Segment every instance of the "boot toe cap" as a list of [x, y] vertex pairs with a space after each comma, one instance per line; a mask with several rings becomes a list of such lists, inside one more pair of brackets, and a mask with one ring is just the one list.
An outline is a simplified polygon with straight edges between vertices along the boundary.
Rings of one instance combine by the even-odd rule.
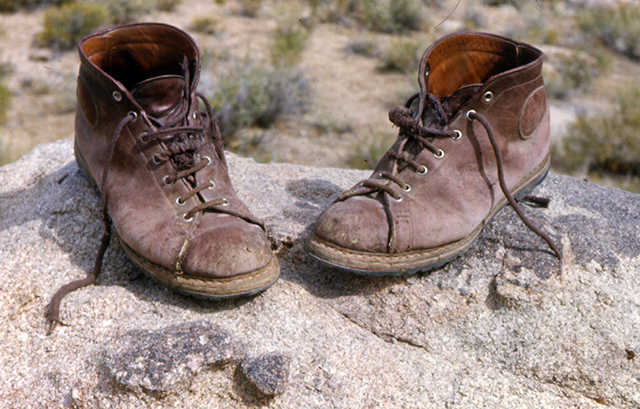
[[205, 279], [224, 279], [254, 273], [273, 263], [274, 256], [267, 238], [261, 228], [255, 225], [242, 222], [224, 228], [207, 230], [195, 236], [189, 244], [182, 267], [185, 274]]
[[338, 246], [352, 250], [383, 253], [387, 251], [389, 232], [387, 217], [382, 204], [375, 200], [365, 197], [353, 197], [344, 201], [334, 203], [320, 215], [315, 224], [314, 235], [320, 239]]

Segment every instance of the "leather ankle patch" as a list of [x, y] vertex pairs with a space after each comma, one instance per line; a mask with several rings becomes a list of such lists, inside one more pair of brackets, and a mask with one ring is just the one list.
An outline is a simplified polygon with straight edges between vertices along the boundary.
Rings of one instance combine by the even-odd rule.
[[520, 112], [518, 120], [518, 130], [521, 138], [526, 139], [530, 138], [543, 118], [547, 108], [547, 101], [546, 92], [544, 86], [540, 86], [529, 95]]

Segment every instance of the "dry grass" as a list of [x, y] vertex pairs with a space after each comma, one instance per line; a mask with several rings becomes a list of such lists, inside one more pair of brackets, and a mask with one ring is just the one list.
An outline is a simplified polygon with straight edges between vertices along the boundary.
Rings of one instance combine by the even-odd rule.
[[[283, 161], [323, 166], [371, 166], [391, 142], [396, 132], [388, 122], [387, 113], [391, 106], [403, 103], [406, 97], [416, 91], [415, 63], [427, 46], [442, 35], [464, 28], [497, 32], [540, 46], [551, 46], [559, 52], [548, 53], [545, 75], [551, 96], [566, 106], [578, 105], [587, 111], [606, 110], [611, 96], [610, 85], [640, 78], [640, 68], [634, 60], [634, 25], [614, 12], [608, 20], [587, 20], [588, 10], [576, 9], [560, 0], [539, 2], [498, 0], [496, 4], [471, 0], [410, 1], [406, 0], [219, 0], [164, 1], [112, 0], [101, 4], [110, 4], [108, 21], [156, 21], [169, 23], [190, 31], [205, 52], [202, 85], [217, 107], [219, 115], [229, 123], [227, 134], [236, 136], [229, 148], [265, 161]], [[11, 101], [6, 113], [6, 123], [0, 126], [0, 142], [5, 162], [14, 160], [39, 143], [73, 136], [73, 92], [77, 61], [74, 51], [48, 53], [34, 49], [34, 39], [45, 30], [45, 9], [29, 8], [13, 14], [0, 15], [0, 30], [6, 34], [0, 42], [0, 61], [6, 61], [11, 69], [4, 82]], [[59, 50], [73, 46], [76, 37], [59, 35], [52, 44]], [[72, 33], [80, 30], [65, 21], [53, 24]], [[274, 109], [255, 109], [270, 100]], [[288, 94], [299, 96], [291, 99], [273, 97]], [[613, 31], [613, 43], [602, 33]], [[248, 55], [251, 63], [241, 64]], [[233, 88], [246, 90], [234, 94]], [[579, 30], [590, 25], [589, 32]], [[235, 70], [225, 71], [235, 63]]]

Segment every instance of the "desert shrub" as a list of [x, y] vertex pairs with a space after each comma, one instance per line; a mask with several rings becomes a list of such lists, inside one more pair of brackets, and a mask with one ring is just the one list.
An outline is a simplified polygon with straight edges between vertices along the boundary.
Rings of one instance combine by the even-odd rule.
[[249, 17], [256, 17], [262, 7], [262, 0], [239, 0], [240, 10], [240, 14]]
[[347, 160], [349, 167], [357, 169], [373, 169], [378, 162], [389, 148], [393, 145], [395, 138], [391, 135], [383, 133], [376, 133], [368, 138], [364, 143], [360, 142], [353, 149], [357, 152]]
[[421, 5], [415, 0], [390, 0], [387, 2], [376, 0], [363, 0], [357, 18], [368, 28], [373, 31], [392, 33], [393, 32], [402, 32], [419, 29], [422, 24]]
[[155, 8], [160, 11], [170, 12], [175, 10], [178, 5], [182, 3], [182, 0], [156, 0]]
[[635, 2], [624, 3], [618, 2], [613, 5], [594, 7], [582, 10], [577, 16], [578, 26], [584, 35], [592, 38], [594, 37], [608, 47], [629, 57], [635, 59], [640, 59], [640, 5]]
[[110, 25], [137, 22], [141, 16], [154, 10], [168, 10], [174, 8], [181, 0], [90, 0], [73, 2], [67, 1], [60, 5], [47, 10], [44, 16], [43, 30], [38, 36], [39, 45], [47, 46], [57, 50], [71, 50], [83, 36]]
[[506, 5], [510, 5], [520, 9], [528, 5], [533, 2], [535, 5], [535, 7], [539, 9], [546, 6], [553, 5], [557, 3], [561, 3], [566, 0], [513, 0], [483, 0], [483, 6], [497, 7]]
[[389, 9], [390, 16], [396, 31], [404, 31], [419, 30], [422, 25], [421, 4], [414, 0], [390, 0]]
[[344, 50], [349, 54], [354, 54], [359, 55], [370, 58], [373, 58], [379, 55], [378, 44], [374, 39], [370, 38], [355, 38], [349, 40]]
[[200, 17], [194, 19], [191, 23], [191, 28], [194, 32], [198, 32], [208, 34], [215, 34], [221, 32], [223, 28], [223, 24], [219, 19], [211, 17]]
[[142, 0], [109, 0], [105, 1], [101, 0], [91, 0], [92, 3], [105, 5], [108, 10], [110, 23], [115, 24], [122, 24], [136, 22], [141, 15], [151, 12], [155, 7], [155, 2]]
[[32, 9], [39, 6], [50, 5], [54, 5], [58, 6], [65, 3], [68, 3], [73, 0], [0, 0], [0, 12], [13, 12], [17, 11], [21, 9]]
[[596, 77], [600, 75], [607, 70], [608, 65], [606, 57], [598, 58], [587, 53], [578, 51], [562, 50], [564, 51], [547, 54], [547, 60], [543, 68], [543, 73], [545, 80], [546, 89], [550, 96], [557, 99], [565, 99], [569, 97], [571, 93], [585, 89], [592, 81]]
[[[418, 0], [336, 0], [332, 5], [332, 13], [324, 13], [333, 16], [333, 20], [340, 20], [336, 15], [340, 15], [347, 16], [357, 21], [369, 30], [378, 32], [391, 33], [396, 33], [422, 29], [423, 21], [422, 9], [424, 8], [424, 4]], [[319, 9], [328, 7], [321, 2], [317, 2], [320, 4]]]
[[300, 24], [297, 19], [287, 19], [280, 22], [275, 30], [275, 34], [270, 47], [272, 63], [276, 66], [287, 67], [291, 67], [297, 65], [301, 60], [308, 39], [310, 34], [310, 30]]
[[111, 19], [108, 7], [104, 4], [92, 3], [70, 3], [48, 10], [44, 16], [44, 30], [38, 35], [38, 39], [43, 45], [60, 50], [67, 50], [73, 48], [78, 41], [84, 36], [110, 23]]
[[606, 174], [636, 176], [640, 176], [640, 106], [638, 102], [640, 98], [640, 89], [636, 85], [619, 92], [615, 110], [609, 115], [592, 116], [580, 115], [570, 129], [562, 144], [554, 149], [555, 166], [567, 171], [579, 171], [601, 175]]
[[395, 27], [394, 27], [388, 8], [385, 8], [381, 3], [376, 0], [363, 0], [355, 17], [365, 26], [372, 31], [383, 32], [393, 32]]
[[7, 118], [6, 115], [11, 103], [11, 94], [9, 90], [3, 82], [0, 82], [0, 124], [4, 124]]
[[379, 68], [382, 71], [398, 71], [408, 73], [412, 72], [417, 69], [419, 63], [420, 57], [418, 53], [420, 50], [420, 45], [416, 42], [408, 40], [398, 39], [392, 39], [388, 44], [384, 52], [381, 56], [381, 64]]
[[253, 60], [248, 57], [242, 60], [226, 62], [228, 64], [217, 64], [215, 69], [204, 68], [203, 77], [203, 88], [209, 88], [205, 92], [210, 100], [214, 111], [220, 123], [220, 128], [223, 138], [227, 139], [235, 135], [240, 129], [252, 126], [267, 127], [275, 123], [284, 116], [304, 112], [310, 103], [309, 86], [301, 71], [293, 68], [275, 67], [262, 61]]

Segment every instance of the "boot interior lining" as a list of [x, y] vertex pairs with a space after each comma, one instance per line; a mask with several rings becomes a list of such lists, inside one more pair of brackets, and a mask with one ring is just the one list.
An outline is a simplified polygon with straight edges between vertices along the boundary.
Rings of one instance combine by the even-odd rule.
[[460, 35], [446, 40], [433, 49], [429, 55], [428, 60], [430, 71], [427, 78], [430, 92], [440, 98], [447, 96], [459, 89], [466, 86], [484, 83], [494, 75], [508, 71], [534, 61], [540, 56], [540, 52], [532, 48], [523, 47], [505, 39], [490, 36], [474, 35]]
[[138, 27], [129, 27], [107, 32], [100, 36], [90, 38], [81, 45], [81, 50], [94, 64], [131, 91], [136, 85], [147, 79], [160, 76], [173, 75], [185, 76], [182, 65], [185, 55], [190, 64], [192, 78], [194, 78], [197, 64], [193, 64], [198, 54], [195, 44], [187, 37], [173, 33], [167, 33], [168, 27], [164, 27], [151, 31], [147, 28], [143, 30]]

